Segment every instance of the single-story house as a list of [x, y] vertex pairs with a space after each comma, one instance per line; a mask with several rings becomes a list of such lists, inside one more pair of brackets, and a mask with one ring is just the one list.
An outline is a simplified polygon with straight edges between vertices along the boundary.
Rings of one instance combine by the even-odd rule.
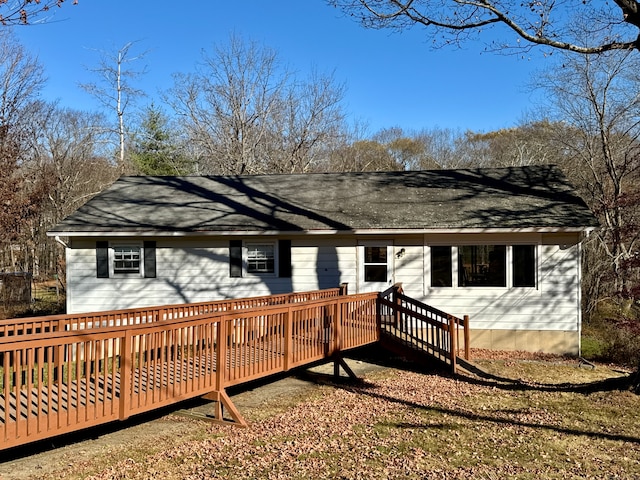
[[470, 315], [472, 347], [579, 354], [581, 322], [581, 242], [599, 223], [559, 169], [550, 165], [506, 168], [420, 171], [227, 176], [123, 176], [48, 232], [66, 245], [67, 275], [67, 312], [73, 313], [272, 294], [336, 287], [347, 282], [349, 292], [381, 291], [400, 281], [406, 294], [456, 316]]

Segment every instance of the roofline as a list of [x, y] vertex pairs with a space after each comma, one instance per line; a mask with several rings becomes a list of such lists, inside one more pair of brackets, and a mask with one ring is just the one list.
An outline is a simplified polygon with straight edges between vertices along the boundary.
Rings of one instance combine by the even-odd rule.
[[102, 231], [98, 232], [94, 231], [89, 232], [73, 231], [48, 231], [46, 236], [53, 237], [173, 237], [244, 236], [292, 236], [315, 235], [350, 235], [431, 234], [478, 234], [503, 233], [590, 233], [598, 228], [591, 226], [579, 226], [577, 227], [538, 227], [516, 228], [459, 228], [407, 229], [369, 229], [335, 230], [279, 231], [274, 230], [264, 231], [212, 231], [194, 232], [174, 231], [170, 232], [164, 231], [119, 231], [115, 232]]

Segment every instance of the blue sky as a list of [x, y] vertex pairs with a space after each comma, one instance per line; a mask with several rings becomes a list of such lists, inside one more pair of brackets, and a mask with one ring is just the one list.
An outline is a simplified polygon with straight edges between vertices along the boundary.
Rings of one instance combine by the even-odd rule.
[[97, 67], [99, 56], [96, 50], [115, 52], [127, 42], [136, 41], [134, 52], [148, 51], [139, 68], [146, 66], [148, 73], [136, 81], [135, 86], [147, 92], [151, 98], [158, 98], [158, 92], [171, 88], [173, 72], [193, 72], [203, 50], [211, 51], [213, 45], [226, 43], [232, 33], [274, 48], [282, 61], [301, 74], [313, 68], [324, 72], [333, 71], [337, 81], [344, 82], [347, 88], [345, 106], [351, 118], [366, 122], [371, 133], [386, 127], [400, 126], [406, 130], [437, 127], [479, 131], [489, 131], [515, 125], [532, 106], [532, 95], [527, 88], [531, 75], [544, 64], [542, 57], [527, 58], [483, 52], [484, 44], [477, 42], [465, 45], [464, 49], [431, 50], [419, 28], [401, 33], [367, 30], [321, 0], [297, 0], [171, 1], [80, 0], [77, 6], [65, 3], [46, 24], [15, 28], [17, 37], [31, 53], [37, 56], [45, 68], [49, 80], [43, 96], [71, 108], [93, 110], [100, 108], [95, 100], [77, 86], [97, 79], [87, 68]]

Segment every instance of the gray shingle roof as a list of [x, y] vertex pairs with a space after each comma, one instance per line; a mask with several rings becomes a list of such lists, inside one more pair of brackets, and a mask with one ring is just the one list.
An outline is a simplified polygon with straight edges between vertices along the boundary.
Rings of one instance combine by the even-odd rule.
[[48, 232], [52, 235], [127, 233], [153, 234], [237, 232], [288, 232], [321, 231], [468, 229], [576, 229], [597, 227], [597, 221], [580, 197], [574, 191], [558, 168], [549, 166], [496, 169], [469, 169], [399, 172], [332, 173], [308, 174], [237, 176], [184, 176], [180, 177], [130, 176], [122, 177]]

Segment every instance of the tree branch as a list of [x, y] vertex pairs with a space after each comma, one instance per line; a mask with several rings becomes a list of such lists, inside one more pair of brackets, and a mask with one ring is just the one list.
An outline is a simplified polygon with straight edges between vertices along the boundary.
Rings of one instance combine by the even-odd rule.
[[[459, 42], [461, 32], [479, 33], [489, 26], [504, 25], [530, 46], [540, 45], [562, 50], [586, 54], [598, 54], [613, 50], [640, 50], [640, 4], [638, 0], [618, 0], [603, 12], [593, 10], [588, 4], [578, 5], [571, 2], [521, 0], [438, 0], [328, 0], [329, 4], [340, 8], [348, 14], [359, 19], [364, 26], [371, 28], [394, 28], [400, 30], [417, 25], [428, 27], [429, 34], [437, 41], [442, 39], [441, 32], [450, 33], [452, 41]], [[607, 31], [609, 35], [602, 35], [602, 42], [589, 45], [575, 41], [576, 27], [581, 23], [588, 26], [579, 35], [583, 38], [594, 38], [593, 32]], [[622, 39], [623, 30], [629, 27], [636, 31], [629, 40]], [[616, 18], [616, 7], [622, 11], [622, 19]], [[519, 48], [529, 48], [525, 45]]]
[[[61, 7], [65, 0], [50, 0], [44, 2], [40, 0], [22, 0], [11, 2], [8, 0], [0, 1], [0, 25], [6, 26], [13, 25], [25, 25], [34, 23], [39, 15], [43, 15], [50, 11], [53, 7]], [[77, 4], [79, 0], [73, 0], [73, 5]]]

